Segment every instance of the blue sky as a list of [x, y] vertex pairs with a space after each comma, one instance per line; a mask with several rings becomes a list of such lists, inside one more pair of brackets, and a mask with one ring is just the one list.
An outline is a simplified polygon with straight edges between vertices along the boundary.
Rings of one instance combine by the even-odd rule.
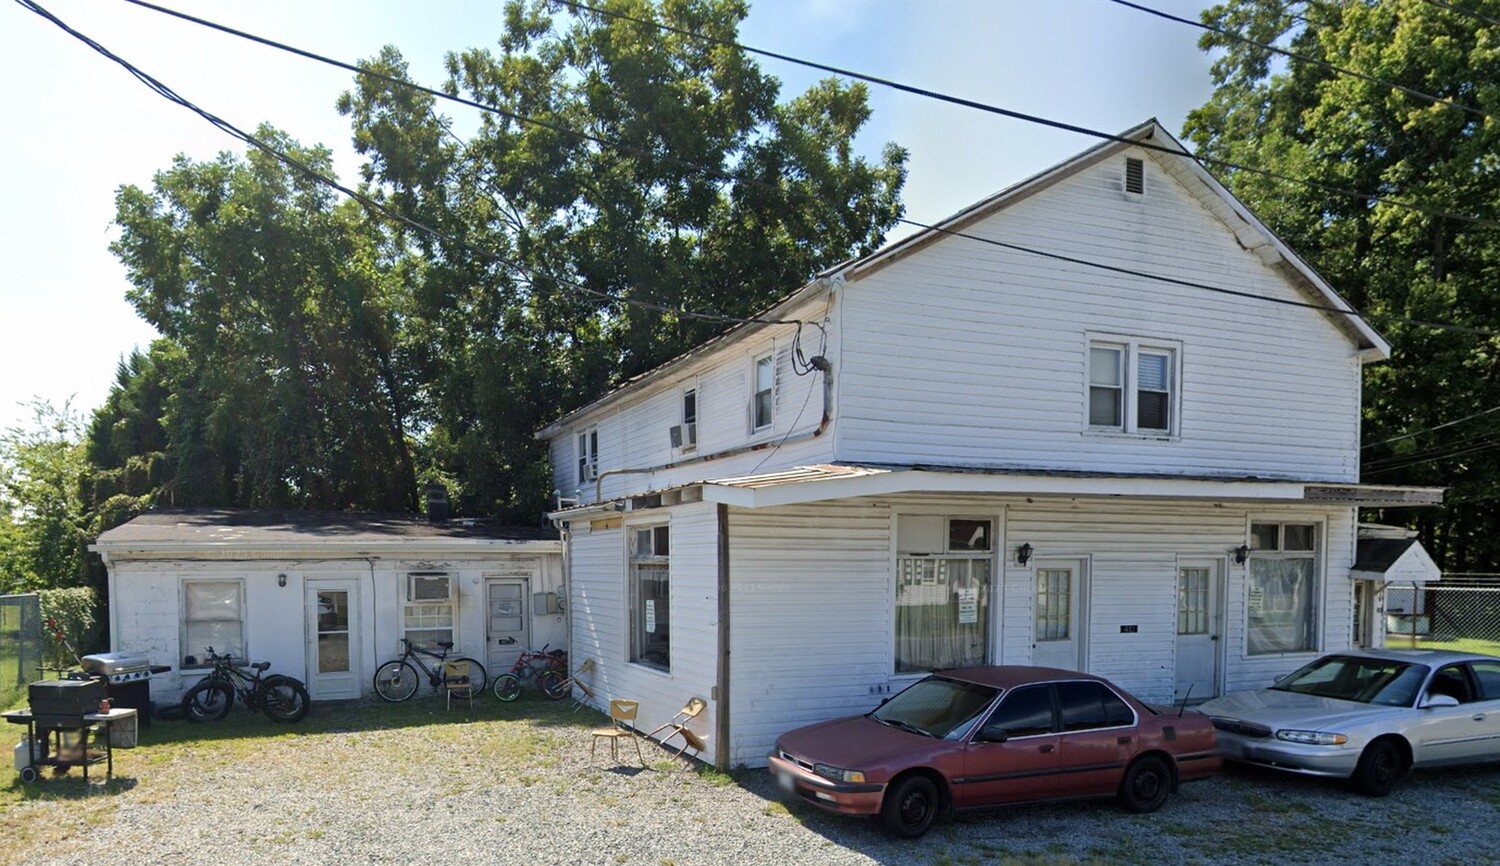
[[[119, 68], [31, 12], [9, 2], [0, 8], [0, 80], [4, 80], [7, 129], [0, 137], [0, 263], [0, 429], [30, 417], [25, 405], [36, 396], [87, 411], [104, 400], [119, 357], [156, 336], [126, 302], [127, 275], [110, 253], [115, 190], [124, 183], [144, 186], [179, 153], [201, 161], [237, 144], [196, 117], [153, 94]], [[1187, 112], [1209, 97], [1208, 58], [1196, 49], [1198, 31], [1099, 0], [758, 0], [740, 32], [744, 43], [1097, 129], [1120, 131], [1152, 116], [1177, 133]], [[332, 147], [342, 177], [353, 181], [358, 161], [333, 101], [351, 84], [348, 74], [114, 0], [38, 0], [53, 13], [205, 108], [246, 129], [267, 120], [304, 142]], [[1092, 140], [872, 86], [873, 118], [856, 147], [875, 155], [887, 141], [897, 141], [911, 153], [905, 197], [909, 218], [928, 223], [1094, 144]], [[502, 2], [367, 0], [160, 1], [167, 6], [351, 62], [393, 43], [404, 53], [417, 80], [438, 85], [445, 51], [495, 44]], [[809, 70], [762, 58], [761, 66], [784, 81], [784, 95], [799, 92], [821, 76]], [[1208, 4], [1196, 0], [1154, 0], [1155, 7], [1191, 18]], [[450, 105], [445, 112], [460, 119], [468, 109]]]

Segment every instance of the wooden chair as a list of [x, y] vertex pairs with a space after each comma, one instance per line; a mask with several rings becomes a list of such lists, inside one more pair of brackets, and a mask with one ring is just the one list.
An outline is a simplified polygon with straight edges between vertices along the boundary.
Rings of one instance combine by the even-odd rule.
[[619, 764], [617, 746], [619, 738], [628, 738], [635, 743], [641, 766], [646, 767], [637, 734], [630, 725], [638, 718], [639, 702], [631, 700], [610, 700], [610, 709], [611, 727], [595, 729], [592, 733], [593, 739], [591, 745], [591, 764], [593, 763], [598, 741], [600, 737], [609, 738], [611, 745], [612, 759]]
[[460, 698], [467, 697], [471, 710], [473, 706], [474, 688], [471, 680], [472, 672], [470, 664], [467, 660], [443, 661], [447, 701], [447, 706], [451, 711], [451, 702], [456, 692]]
[[670, 720], [647, 734], [647, 738], [655, 738], [659, 732], [667, 731], [666, 735], [658, 741], [665, 746], [674, 736], [681, 736], [684, 744], [673, 757], [681, 757], [689, 747], [695, 751], [695, 756], [702, 753], [706, 747], [702, 738], [694, 731], [687, 727], [687, 723], [701, 715], [706, 707], [706, 701], [700, 697], [694, 696]]

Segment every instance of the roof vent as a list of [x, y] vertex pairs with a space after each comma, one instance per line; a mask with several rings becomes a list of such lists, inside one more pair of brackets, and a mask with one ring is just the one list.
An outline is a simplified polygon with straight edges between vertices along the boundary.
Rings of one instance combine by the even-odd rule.
[[1144, 194], [1144, 171], [1143, 160], [1127, 157], [1125, 161], [1125, 192], [1136, 194]]
[[447, 490], [441, 483], [432, 482], [426, 485], [425, 491], [426, 509], [429, 522], [436, 524], [446, 522], [450, 517], [450, 503]]

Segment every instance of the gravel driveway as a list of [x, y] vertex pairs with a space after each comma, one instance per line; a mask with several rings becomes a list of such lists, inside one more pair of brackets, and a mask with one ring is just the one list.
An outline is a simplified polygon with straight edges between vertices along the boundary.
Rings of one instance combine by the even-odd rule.
[[162, 864], [287, 863], [630, 864], [816, 864], [1339, 863], [1399, 862], [1417, 855], [1424, 864], [1500, 863], [1500, 769], [1420, 774], [1383, 801], [1354, 796], [1334, 785], [1239, 769], [1185, 788], [1158, 813], [1136, 817], [1103, 802], [1011, 808], [946, 822], [915, 843], [890, 840], [869, 823], [829, 816], [799, 804], [781, 805], [764, 770], [741, 773], [737, 779], [697, 769], [652, 745], [645, 750], [650, 769], [611, 768], [607, 754], [591, 768], [589, 731], [602, 717], [539, 701], [502, 705], [491, 699], [450, 711], [430, 699], [407, 705], [321, 705], [300, 725], [278, 726], [238, 708], [224, 724], [157, 723], [144, 737], [141, 749], [117, 752], [117, 781], [86, 789], [78, 778], [52, 778], [24, 787], [13, 773], [0, 793], [0, 856], [5, 863], [72, 864], [110, 860]]

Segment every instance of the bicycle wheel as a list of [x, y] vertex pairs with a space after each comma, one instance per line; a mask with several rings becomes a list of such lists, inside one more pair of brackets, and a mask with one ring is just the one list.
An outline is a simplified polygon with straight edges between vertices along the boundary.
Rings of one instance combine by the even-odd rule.
[[261, 685], [261, 707], [269, 719], [279, 722], [298, 722], [307, 715], [310, 703], [310, 696], [304, 685], [296, 679], [285, 675], [273, 675], [266, 678]]
[[549, 699], [556, 701], [566, 698], [572, 691], [572, 681], [557, 670], [550, 670], [542, 673], [539, 678], [539, 685]]
[[493, 690], [497, 699], [506, 702], [514, 701], [521, 694], [521, 680], [513, 673], [507, 672], [496, 677], [494, 681]]
[[393, 660], [382, 665], [377, 671], [374, 678], [374, 690], [379, 697], [390, 702], [400, 702], [410, 699], [418, 689], [420, 682], [416, 669], [405, 661]]
[[459, 663], [467, 662], [470, 670], [470, 689], [468, 693], [456, 692], [456, 696], [463, 697], [477, 696], [482, 693], [488, 681], [485, 669], [477, 660], [467, 657], [462, 657], [450, 660]]
[[234, 693], [230, 685], [220, 680], [207, 679], [199, 682], [189, 689], [182, 699], [183, 716], [191, 722], [220, 721], [227, 715], [233, 705]]

